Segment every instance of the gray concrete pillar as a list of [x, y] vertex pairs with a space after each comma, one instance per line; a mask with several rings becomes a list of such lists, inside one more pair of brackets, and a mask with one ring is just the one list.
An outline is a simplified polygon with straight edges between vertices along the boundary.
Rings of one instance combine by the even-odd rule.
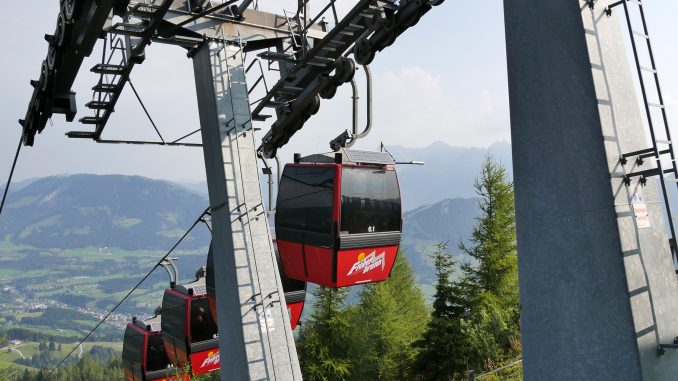
[[623, 9], [619, 6], [611, 18], [602, 14], [608, 0], [599, 0], [592, 11], [581, 1], [545, 1], [511, 0], [504, 1], [516, 204], [524, 369], [525, 380], [639, 380], [665, 380], [678, 378], [678, 353], [668, 352], [661, 357], [656, 350], [660, 343], [670, 343], [678, 333], [678, 291], [656, 186], [652, 180], [644, 187], [639, 186], [637, 177], [628, 188], [622, 181], [623, 174], [652, 167], [652, 160], [647, 160], [642, 168], [620, 164], [620, 154], [649, 147], [635, 92], [625, 49], [617, 17], [623, 17]]

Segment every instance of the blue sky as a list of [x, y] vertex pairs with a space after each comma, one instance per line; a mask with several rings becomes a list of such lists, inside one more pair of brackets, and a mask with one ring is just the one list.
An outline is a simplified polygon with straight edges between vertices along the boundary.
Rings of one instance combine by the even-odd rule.
[[[356, 148], [373, 149], [382, 141], [386, 144], [420, 148], [438, 140], [454, 146], [488, 146], [496, 141], [510, 140], [508, 101], [504, 43], [503, 2], [499, 0], [463, 2], [448, 0], [424, 16], [419, 23], [399, 38], [396, 43], [379, 54], [371, 66], [374, 77], [374, 102], [373, 130], [369, 137], [357, 144]], [[66, 123], [62, 115], [54, 115], [53, 124], [37, 137], [35, 146], [23, 148], [15, 179], [79, 172], [132, 174], [175, 180], [200, 180], [205, 177], [201, 149], [96, 144], [91, 141], [69, 140], [64, 135], [66, 131], [83, 129], [76, 123]], [[0, 14], [1, 47], [4, 55], [0, 65], [0, 183], [6, 178], [20, 130], [17, 120], [24, 115], [32, 89], [28, 84], [29, 79], [37, 79], [41, 62], [46, 53], [44, 34], [53, 32], [59, 1], [36, 0], [16, 3]], [[191, 62], [182, 49], [154, 44], [148, 49], [146, 62], [133, 71], [132, 80], [162, 132], [169, 138], [176, 138], [199, 127]], [[675, 50], [678, 31], [672, 15], [678, 14], [678, 1], [647, 1], [646, 11], [671, 122], [678, 117], [678, 75], [671, 71], [678, 66], [678, 54]], [[293, 152], [311, 153], [328, 150], [328, 141], [350, 126], [350, 86], [345, 85], [332, 100], [324, 100], [319, 111], [280, 153], [283, 160], [290, 160]], [[106, 138], [152, 139], [155, 133], [128, 88], [120, 100], [104, 134]], [[73, 89], [78, 93], [78, 118], [89, 114], [85, 106], [97, 78], [86, 70], [96, 63], [98, 48], [85, 64]], [[296, 1], [260, 0], [261, 7], [273, 10], [296, 3]], [[340, 9], [345, 10], [354, 2], [347, 0], [338, 0]], [[269, 124], [256, 124], [265, 131]]]

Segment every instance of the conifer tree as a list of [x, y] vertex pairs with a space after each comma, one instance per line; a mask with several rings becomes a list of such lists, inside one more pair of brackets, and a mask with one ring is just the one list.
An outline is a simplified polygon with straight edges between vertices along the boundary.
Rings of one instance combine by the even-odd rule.
[[[495, 162], [489, 154], [482, 165], [481, 172], [474, 185], [479, 198], [480, 215], [477, 219], [468, 244], [461, 243], [458, 248], [471, 259], [458, 267], [452, 259], [445, 244], [439, 244], [433, 257], [438, 276], [432, 314], [424, 339], [417, 344], [421, 351], [416, 364], [417, 371], [424, 380], [438, 380], [463, 379], [470, 368], [479, 371], [492, 369], [518, 355], [520, 350], [518, 282], [515, 231], [515, 217], [513, 187], [507, 176], [505, 167]], [[456, 277], [455, 270], [460, 270]]]
[[474, 368], [491, 368], [515, 355], [519, 345], [519, 304], [515, 225], [514, 193], [512, 184], [507, 178], [506, 168], [497, 163], [488, 155], [482, 165], [480, 176], [475, 181], [474, 188], [480, 199], [479, 205], [481, 213], [476, 221], [469, 244], [460, 244], [459, 249], [473, 259], [461, 266], [462, 276], [457, 284], [467, 296], [470, 324], [468, 332], [472, 352], [469, 357], [469, 365]]
[[468, 323], [465, 319], [468, 312], [468, 300], [464, 298], [468, 294], [461, 289], [460, 283], [453, 281], [455, 264], [448, 250], [447, 243], [438, 243], [431, 257], [436, 270], [437, 280], [431, 317], [421, 340], [413, 344], [419, 351], [414, 366], [415, 372], [424, 380], [429, 381], [461, 379], [466, 371], [469, 345], [467, 337]]
[[476, 193], [480, 198], [479, 205], [481, 212], [473, 229], [469, 246], [461, 242], [458, 248], [475, 260], [462, 265], [463, 272], [468, 278], [468, 284], [475, 288], [472, 293], [478, 297], [482, 292], [500, 296], [507, 306], [517, 307], [518, 303], [517, 270], [516, 242], [515, 233], [515, 215], [513, 185], [508, 181], [506, 170], [501, 164], [495, 162], [489, 154], [482, 165], [480, 176], [476, 179], [474, 186]]
[[315, 299], [311, 316], [305, 321], [301, 328], [297, 349], [304, 379], [311, 381], [321, 380], [332, 381], [341, 381], [351, 379], [352, 364], [350, 360], [351, 352], [350, 322], [345, 301], [349, 291], [345, 288], [341, 289], [335, 289], [319, 286], [313, 293]]
[[428, 320], [428, 313], [423, 294], [416, 282], [412, 268], [404, 254], [400, 253], [397, 257], [388, 281], [367, 285], [358, 294], [359, 302], [354, 310], [352, 339], [355, 347], [353, 358], [354, 368], [352, 376], [357, 380], [404, 380], [410, 378], [412, 365], [416, 355], [416, 349], [411, 346], [416, 341], [420, 340]]

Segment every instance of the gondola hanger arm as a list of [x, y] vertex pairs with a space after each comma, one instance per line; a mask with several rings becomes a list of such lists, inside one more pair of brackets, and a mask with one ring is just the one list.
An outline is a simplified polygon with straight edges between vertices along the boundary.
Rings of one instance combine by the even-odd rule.
[[362, 132], [358, 132], [358, 126], [359, 120], [358, 116], [359, 106], [359, 97], [357, 85], [355, 79], [351, 79], [353, 105], [352, 122], [352, 131], [346, 130], [330, 142], [330, 147], [334, 152], [338, 151], [342, 148], [349, 148], [354, 145], [357, 140], [368, 135], [372, 126], [372, 83], [371, 72], [368, 65], [362, 65], [364, 69], [366, 80], [366, 90], [367, 94], [366, 99], [366, 118], [367, 120], [366, 125]]

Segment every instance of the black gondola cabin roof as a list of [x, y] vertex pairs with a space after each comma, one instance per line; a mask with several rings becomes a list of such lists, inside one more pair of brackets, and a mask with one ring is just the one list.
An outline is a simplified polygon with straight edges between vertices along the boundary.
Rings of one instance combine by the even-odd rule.
[[181, 285], [177, 285], [174, 289], [178, 292], [187, 295], [199, 296], [207, 294], [205, 277], [201, 277], [195, 281], [187, 284]]
[[153, 332], [157, 332], [161, 331], [161, 315], [157, 315], [149, 319], [143, 320], [137, 320], [133, 323], [138, 327], [146, 331]]

